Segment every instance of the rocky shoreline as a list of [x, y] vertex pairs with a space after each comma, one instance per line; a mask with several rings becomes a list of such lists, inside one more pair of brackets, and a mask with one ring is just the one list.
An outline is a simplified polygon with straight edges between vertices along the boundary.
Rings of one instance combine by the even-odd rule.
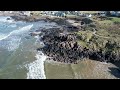
[[[41, 40], [44, 42], [45, 46], [45, 47], [36, 49], [39, 50], [37, 51], [41, 50], [47, 55], [50, 57], [52, 57], [54, 61], [62, 62], [67, 63], [71, 63], [78, 64], [76, 63], [80, 60], [84, 60], [82, 59], [87, 58], [94, 60], [96, 60], [104, 62], [115, 62], [120, 60], [120, 54], [118, 54], [108, 51], [109, 52], [104, 52], [104, 50], [100, 49], [96, 50], [87, 48], [88, 47], [83, 47], [80, 45], [79, 45], [77, 41], [79, 37], [75, 34], [75, 32], [84, 31], [87, 26], [92, 22], [90, 19], [86, 18], [81, 18], [83, 17], [77, 18], [71, 18], [73, 19], [65, 18], [54, 18], [46, 17], [38, 16], [40, 17], [28, 16], [11, 16], [12, 18], [16, 20], [20, 20], [29, 22], [43, 20], [47, 22], [56, 22], [59, 26], [60, 24], [61, 28], [54, 28], [54, 27], [50, 29], [37, 30], [37, 31], [30, 34], [33, 36], [37, 35], [41, 36], [41, 34], [39, 34], [39, 30], [41, 32], [43, 37], [42, 38]], [[72, 24], [71, 25], [71, 21], [69, 22], [66, 20], [72, 20], [76, 21], [74, 23], [78, 22], [78, 25]], [[110, 45], [109, 41], [106, 46], [110, 46]]]
[[[50, 57], [52, 57], [54, 61], [62, 62], [67, 63], [72, 63], [77, 64], [79, 60], [82, 60], [86, 58], [103, 62], [112, 62], [112, 63], [120, 60], [120, 54], [118, 54], [108, 51], [106, 52], [105, 53], [103, 49], [93, 50], [95, 49], [90, 49], [86, 47], [82, 47], [82, 46], [78, 44], [77, 40], [78, 38], [76, 34], [72, 32], [70, 32], [70, 28], [66, 27], [67, 28], [54, 28], [42, 30], [41, 31], [43, 34], [43, 36], [41, 40], [44, 42], [45, 46], [46, 47], [36, 49], [38, 50], [42, 50], [44, 53]], [[111, 45], [108, 41], [108, 43], [106, 43], [106, 47], [110, 46]], [[74, 27], [73, 29], [72, 27], [72, 31], [76, 32]], [[81, 30], [83, 30], [82, 28]]]
[[[44, 34], [41, 40], [44, 42], [45, 46], [46, 47], [36, 49], [39, 50], [41, 50], [47, 55], [50, 57], [52, 57], [54, 61], [62, 62], [67, 63], [71, 63], [78, 64], [76, 63], [80, 60], [83, 60], [83, 58], [88, 58], [93, 60], [97, 60], [103, 62], [112, 62], [119, 61], [119, 56], [120, 58], [119, 54], [118, 56], [114, 54], [106, 52], [107, 53], [103, 53], [102, 50], [97, 51], [95, 50], [91, 50], [85, 47], [82, 47], [79, 45], [78, 44], [76, 40], [77, 40], [77, 38], [75, 34], [71, 34], [69, 33], [65, 34], [64, 31], [59, 28], [53, 28], [48, 30], [44, 29], [46, 30], [41, 30], [42, 34], [43, 32]], [[52, 33], [51, 31], [52, 29]]]

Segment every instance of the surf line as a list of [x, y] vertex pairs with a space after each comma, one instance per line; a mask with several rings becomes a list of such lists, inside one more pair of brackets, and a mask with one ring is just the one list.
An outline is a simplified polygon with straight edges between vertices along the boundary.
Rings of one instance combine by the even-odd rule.
[[14, 30], [8, 34], [8, 35], [1, 38], [0, 40], [3, 40], [7, 38], [13, 34], [18, 34], [24, 31], [30, 30], [33, 26], [33, 24], [31, 25], [29, 25], [21, 28], [17, 30]]
[[33, 62], [27, 65], [28, 72], [27, 75], [27, 79], [46, 79], [44, 67], [44, 61], [46, 60], [47, 56], [46, 56], [40, 51], [38, 51], [38, 52], [35, 57], [36, 57], [36, 60]]

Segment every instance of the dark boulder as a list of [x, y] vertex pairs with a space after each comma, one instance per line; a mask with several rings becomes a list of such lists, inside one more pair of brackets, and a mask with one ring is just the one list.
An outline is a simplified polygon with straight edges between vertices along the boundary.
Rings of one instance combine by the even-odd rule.
[[[105, 51], [101, 49], [99, 50], [89, 49], [85, 47], [81, 47], [80, 44], [79, 46], [76, 40], [77, 36], [75, 34], [67, 33], [62, 32], [65, 30], [58, 28], [52, 28], [54, 29], [41, 30], [42, 34], [43, 34], [42, 41], [44, 42], [45, 46], [40, 49], [41, 50], [47, 55], [53, 58], [54, 61], [62, 62], [67, 63], [72, 63], [76, 64], [77, 62], [78, 61], [84, 59], [82, 58], [87, 58], [100, 61], [102, 62], [106, 62], [119, 61], [120, 59], [120, 55], [115, 53], [109, 52], [111, 51], [103, 52]], [[106, 48], [112, 48], [117, 46], [113, 44], [112, 44], [109, 42], [106, 44]]]
[[11, 18], [7, 18], [7, 20], [11, 20]]

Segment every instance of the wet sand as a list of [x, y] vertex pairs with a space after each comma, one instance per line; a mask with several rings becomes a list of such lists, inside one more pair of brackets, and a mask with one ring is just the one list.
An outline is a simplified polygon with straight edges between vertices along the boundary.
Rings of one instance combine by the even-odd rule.
[[79, 63], [77, 64], [66, 64], [53, 61], [47, 61], [46, 59], [45, 64], [45, 70], [46, 78], [49, 79], [117, 79], [117, 77], [116, 77], [109, 72], [110, 71], [109, 69], [110, 67], [113, 68], [111, 67], [115, 68], [115, 66], [114, 65], [110, 63], [106, 64], [107, 63], [97, 61], [89, 60], [79, 61]]

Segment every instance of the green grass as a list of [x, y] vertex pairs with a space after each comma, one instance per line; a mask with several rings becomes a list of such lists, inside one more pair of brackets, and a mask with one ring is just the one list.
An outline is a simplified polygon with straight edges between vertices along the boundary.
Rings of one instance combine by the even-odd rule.
[[120, 22], [120, 18], [116, 17], [112, 17], [111, 21], [114, 22]]
[[79, 35], [83, 35], [87, 38], [85, 39], [90, 39], [92, 37], [93, 33], [92, 31], [81, 31], [76, 33]]
[[104, 21], [99, 21], [100, 24], [109, 25], [113, 23], [111, 20], [102, 20]]
[[96, 20], [99, 24], [100, 24], [104, 26], [109, 25], [111, 25], [116, 22], [120, 23], [120, 18], [116, 17], [111, 17], [110, 16], [111, 20], [102, 20], [104, 21]]
[[115, 22], [120, 22], [120, 18], [118, 17], [108, 17], [111, 19], [107, 20], [109, 19], [105, 20], [102, 20], [102, 21], [98, 19], [96, 20], [97, 19], [93, 20], [95, 19], [92, 20], [96, 21], [100, 23], [104, 23], [107, 24]]
[[[93, 32], [91, 31], [79, 31], [81, 32], [77, 32], [77, 35], [84, 37], [81, 41], [79, 38], [78, 43], [78, 44], [82, 46], [82, 47], [93, 48], [93, 46], [91, 47], [88, 43], [91, 38], [92, 38], [93, 34]], [[96, 45], [94, 45], [95, 47], [96, 49]]]
[[92, 32], [88, 33], [87, 34], [87, 40], [86, 38], [87, 42], [90, 42], [88, 41], [92, 38], [93, 34]]
[[87, 46], [86, 42], [82, 41], [83, 40], [78, 40], [78, 44], [83, 47], [87, 47]]
[[98, 30], [96, 33], [97, 35], [104, 36], [108, 37], [110, 34], [107, 30], [101, 29], [102, 30]]
[[120, 28], [119, 30], [120, 26], [119, 23], [117, 24], [113, 23], [115, 22], [120, 22], [120, 18], [116, 17], [111, 17], [111, 19], [107, 20], [102, 20], [104, 21], [98, 20], [94, 20], [96, 28], [97, 28], [96, 34], [94, 36], [93, 31], [90, 30], [89, 27], [84, 31], [81, 31], [77, 32], [77, 35], [81, 37], [82, 37], [82, 39], [78, 39], [78, 44], [82, 46], [82, 47], [86, 47], [90, 49], [91, 49], [95, 48], [93, 49], [98, 50], [102, 48], [104, 50], [106, 51], [104, 52], [108, 52], [111, 51], [116, 52], [120, 51], [120, 48], [118, 47], [119, 48], [114, 48], [112, 49], [108, 47], [105, 48], [107, 42], [110, 41], [112, 46], [112, 43], [117, 42], [117, 46], [118, 46], [120, 45]]

